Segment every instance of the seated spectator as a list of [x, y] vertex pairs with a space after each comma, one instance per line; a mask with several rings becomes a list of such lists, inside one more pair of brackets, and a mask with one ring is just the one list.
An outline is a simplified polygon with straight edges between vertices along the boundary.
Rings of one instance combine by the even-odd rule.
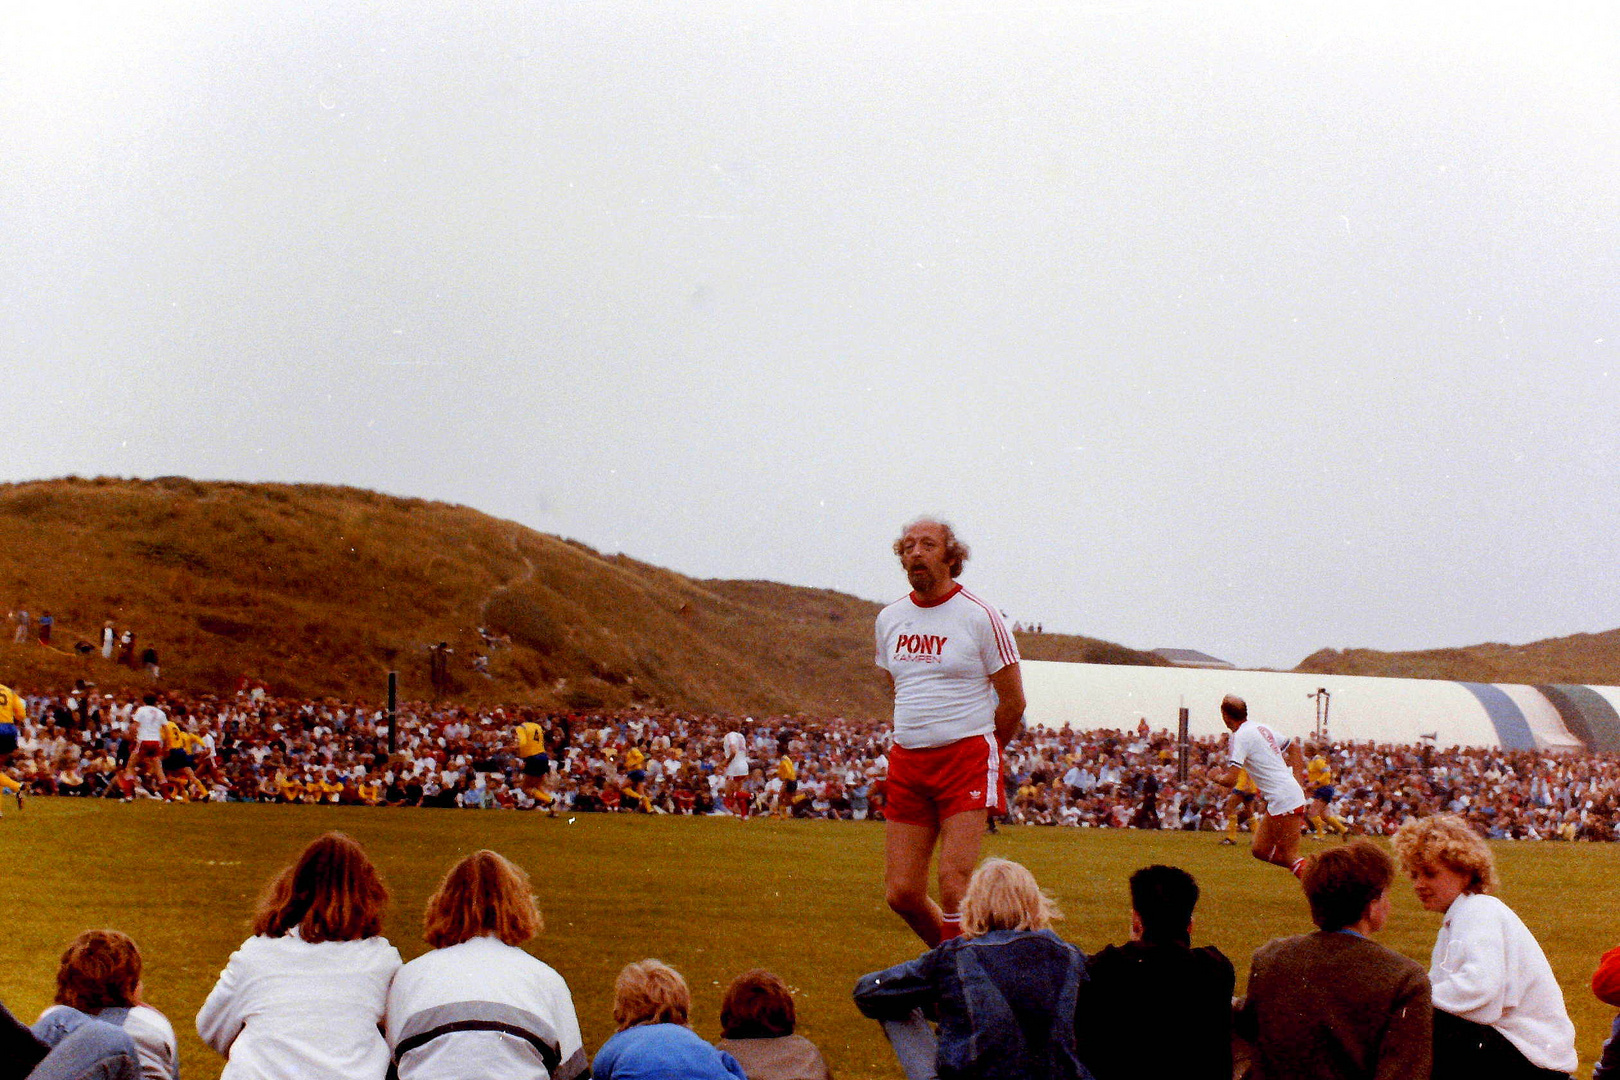
[[1434, 1021], [1434, 1077], [1438, 1080], [1471, 1080], [1480, 1076], [1567, 1075], [1578, 1067], [1574, 1030], [1559, 984], [1538, 942], [1516, 914], [1492, 894], [1498, 881], [1492, 853], [1482, 837], [1463, 818], [1447, 814], [1415, 820], [1400, 827], [1392, 843], [1423, 907], [1445, 915], [1432, 953], [1429, 977], [1433, 985]]
[[[1087, 961], [1088, 980], [1082, 987], [1077, 1015], [1080, 1059], [1098, 1080], [1172, 1078], [1179, 1080], [1229, 1080], [1232, 1074], [1231, 1003], [1236, 974], [1230, 961], [1214, 946], [1191, 948], [1190, 932], [1199, 890], [1193, 876], [1178, 868], [1154, 864], [1130, 875], [1132, 940], [1121, 946], [1110, 945]], [[1165, 1038], [1164, 1017], [1175, 1017], [1175, 1038]]]
[[606, 1041], [592, 1061], [591, 1070], [596, 1080], [749, 1080], [735, 1058], [707, 1043], [688, 1026], [691, 1002], [690, 990], [680, 974], [658, 960], [648, 959], [625, 966], [619, 974], [614, 987], [613, 1015], [618, 1031]]
[[1386, 923], [1390, 908], [1389, 888], [1394, 876], [1393, 862], [1381, 849], [1364, 840], [1310, 857], [1303, 870], [1302, 883], [1318, 932], [1274, 940], [1258, 949], [1252, 960], [1247, 994], [1235, 1022], [1239, 1033], [1254, 1044], [1253, 1080], [1281, 1080], [1306, 1077], [1323, 1080], [1402, 1080], [1428, 1077], [1431, 1063], [1432, 1015], [1429, 981], [1419, 964], [1370, 940]]
[[286, 868], [270, 883], [252, 923], [253, 935], [231, 957], [197, 1016], [197, 1029], [204, 1042], [228, 1058], [220, 1080], [254, 1080], [289, 1077], [301, 1080], [383, 1080], [391, 1058], [381, 1030], [389, 985], [401, 963], [398, 951], [380, 934], [388, 892], [359, 844], [341, 833], [329, 833], [312, 841], [293, 865]]
[[[862, 977], [855, 990], [855, 1002], [864, 1015], [882, 1021], [908, 1080], [971, 1078], [1043, 1078], [1077, 1080], [1091, 1076], [1076, 1056], [1076, 999], [1087, 974], [1084, 955], [1049, 929], [1058, 912], [1025, 867], [1000, 858], [983, 861], [970, 878], [962, 903], [962, 936], [947, 940], [916, 960]], [[923, 1016], [923, 1009], [935, 1010], [939, 1018], [937, 1036]]]
[[139, 1080], [141, 1073], [135, 1044], [127, 1032], [102, 1021], [87, 1018], [53, 1046], [38, 1037], [0, 1004], [0, 1080]]
[[[1601, 1001], [1612, 1006], [1620, 1006], [1620, 946], [1605, 953], [1592, 979], [1592, 990]], [[1620, 1014], [1616, 1015], [1609, 1038], [1605, 1043], [1599, 1060], [1594, 1069], [1592, 1080], [1620, 1080]]]
[[179, 1080], [177, 1041], [172, 1026], [164, 1015], [142, 1001], [142, 958], [135, 942], [118, 931], [102, 930], [84, 932], [72, 941], [62, 955], [58, 970], [55, 1003], [42, 1014], [33, 1031], [45, 1042], [54, 1047], [89, 1019], [99, 1020], [127, 1031], [137, 1050], [140, 1075], [146, 1080]]
[[810, 1041], [795, 1033], [796, 1011], [791, 991], [779, 977], [763, 969], [754, 969], [739, 976], [731, 982], [724, 995], [721, 1008], [722, 1039], [717, 1045], [718, 1049], [729, 1053], [740, 1063], [750, 1080], [831, 1080], [831, 1075], [819, 1051]]
[[449, 1080], [496, 1076], [508, 1080], [571, 1080], [585, 1073], [588, 1065], [569, 988], [558, 972], [519, 948], [544, 928], [526, 873], [495, 852], [483, 849], [458, 861], [426, 904], [424, 938], [433, 950], [404, 965], [395, 976], [387, 998], [387, 1035], [400, 1080]]

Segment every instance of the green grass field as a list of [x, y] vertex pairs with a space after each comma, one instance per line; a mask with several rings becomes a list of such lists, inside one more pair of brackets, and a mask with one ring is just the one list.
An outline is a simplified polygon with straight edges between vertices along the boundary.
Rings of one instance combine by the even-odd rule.
[[[27, 1022], [50, 1002], [57, 958], [66, 941], [86, 928], [113, 927], [134, 935], [147, 958], [147, 998], [169, 1016], [181, 1038], [181, 1064], [188, 1078], [217, 1077], [223, 1062], [197, 1039], [191, 1022], [227, 957], [245, 935], [245, 922], [263, 882], [320, 831], [342, 829], [365, 844], [394, 892], [386, 933], [408, 959], [423, 951], [419, 921], [424, 901], [454, 858], [480, 847], [496, 848], [531, 873], [548, 928], [529, 948], [563, 974], [573, 990], [589, 1052], [611, 1034], [610, 989], [620, 965], [649, 955], [665, 959], [684, 973], [696, 994], [695, 1028], [717, 1039], [720, 989], [732, 976], [754, 965], [776, 970], [797, 990], [801, 1032], [817, 1043], [842, 1079], [899, 1076], [877, 1027], [859, 1016], [848, 997], [858, 975], [914, 956], [921, 948], [882, 903], [882, 826], [874, 824], [581, 815], [573, 822], [530, 814], [241, 805], [162, 805], [40, 798], [0, 819], [4, 920], [0, 922], [0, 999]], [[1191, 870], [1203, 887], [1194, 940], [1219, 946], [1238, 965], [1240, 990], [1252, 950], [1270, 937], [1309, 930], [1308, 912], [1293, 879], [1204, 834], [1025, 828], [988, 837], [984, 851], [1028, 864], [1068, 914], [1059, 932], [1090, 952], [1128, 937], [1127, 875], [1138, 866], [1165, 861]], [[1601, 952], [1619, 942], [1620, 847], [1542, 843], [1498, 845], [1506, 901], [1523, 917], [1551, 957], [1577, 1027], [1584, 1074], [1607, 1034], [1612, 1012], [1592, 998], [1586, 982]], [[1440, 917], [1420, 910], [1405, 884], [1398, 884], [1395, 911], [1382, 942], [1426, 964]]]

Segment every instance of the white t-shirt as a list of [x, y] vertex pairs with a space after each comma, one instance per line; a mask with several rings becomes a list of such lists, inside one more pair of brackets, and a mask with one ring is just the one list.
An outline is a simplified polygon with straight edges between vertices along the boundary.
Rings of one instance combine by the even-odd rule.
[[1267, 813], [1273, 815], [1287, 814], [1302, 808], [1306, 802], [1302, 788], [1283, 755], [1283, 744], [1270, 728], [1253, 720], [1248, 720], [1230, 735], [1230, 760], [1232, 764], [1244, 768], [1267, 804]]
[[739, 777], [748, 775], [749, 765], [746, 753], [746, 739], [739, 731], [728, 731], [723, 738], [722, 751], [727, 760], [724, 774], [729, 777]]
[[944, 600], [924, 605], [911, 594], [883, 609], [875, 622], [876, 663], [891, 674], [895, 684], [894, 741], [907, 749], [941, 746], [970, 737], [993, 733], [998, 698], [989, 676], [1020, 660], [1015, 641], [995, 608], [958, 585]]
[[382, 1080], [389, 1064], [389, 1047], [377, 1027], [384, 1017], [389, 986], [401, 963], [399, 952], [382, 937], [340, 942], [305, 943], [294, 929], [281, 938], [251, 937], [233, 954], [197, 1016], [196, 1026], [204, 1042], [228, 1058], [220, 1080]]
[[398, 970], [387, 997], [387, 1040], [397, 1056], [400, 1080], [480, 1080], [487, 1077], [546, 1077], [567, 1080], [582, 1074], [588, 1065], [571, 994], [564, 979], [552, 968], [522, 950], [490, 937], [481, 937], [423, 954]]
[[134, 712], [133, 721], [137, 727], [137, 740], [143, 742], [161, 741], [162, 726], [166, 720], [166, 716], [162, 709], [155, 706], [144, 704]]
[[1515, 913], [1496, 897], [1483, 894], [1460, 894], [1447, 911], [1432, 953], [1430, 972], [1433, 1005], [1466, 1020], [1494, 1027], [1539, 1068], [1572, 1074], [1578, 1065], [1574, 1031], [1559, 984], [1539, 944]]

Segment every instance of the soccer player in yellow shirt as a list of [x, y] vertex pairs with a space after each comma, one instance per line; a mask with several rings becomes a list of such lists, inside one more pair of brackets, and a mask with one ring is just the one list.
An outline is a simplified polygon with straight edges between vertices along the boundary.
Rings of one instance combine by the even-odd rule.
[[26, 707], [21, 697], [8, 687], [0, 685], [0, 791], [10, 791], [16, 800], [18, 811], [23, 807], [23, 785], [3, 770], [9, 765], [18, 746], [20, 725], [26, 717]]
[[1224, 807], [1227, 822], [1226, 837], [1221, 840], [1221, 845], [1233, 845], [1237, 843], [1236, 836], [1243, 821], [1253, 817], [1253, 799], [1258, 790], [1245, 769], [1239, 768], [1236, 782], [1228, 796]]
[[514, 729], [515, 751], [522, 762], [522, 786], [533, 795], [541, 786], [550, 769], [550, 763], [546, 752], [545, 731], [541, 724], [531, 719], [518, 724]]
[[797, 767], [785, 750], [776, 766], [776, 776], [782, 783], [775, 810], [775, 815], [784, 818], [789, 816], [794, 802], [797, 789]]
[[1314, 754], [1306, 765], [1307, 787], [1310, 797], [1307, 818], [1314, 828], [1317, 838], [1324, 838], [1328, 829], [1338, 833], [1342, 839], [1348, 840], [1350, 830], [1344, 821], [1332, 813], [1330, 808], [1336, 793], [1333, 784], [1333, 774], [1325, 753], [1321, 747], [1312, 747]]

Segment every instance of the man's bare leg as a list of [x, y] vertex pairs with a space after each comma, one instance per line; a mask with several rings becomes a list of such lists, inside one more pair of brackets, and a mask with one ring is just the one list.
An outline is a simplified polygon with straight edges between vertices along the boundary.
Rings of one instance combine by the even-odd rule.
[[891, 909], [901, 916], [930, 949], [940, 942], [943, 931], [940, 907], [928, 896], [928, 872], [934, 846], [941, 830], [934, 827], [889, 821], [885, 825], [885, 876], [886, 900]]
[[950, 816], [941, 822], [939, 834], [939, 865], [938, 869], [942, 926], [949, 926], [956, 933], [960, 932], [959, 916], [961, 901], [978, 860], [987, 817], [985, 809], [975, 809]]
[[1300, 861], [1298, 854], [1303, 820], [1299, 813], [1281, 816], [1257, 815], [1251, 854], [1257, 859], [1283, 867], [1298, 875], [1298, 865]]

